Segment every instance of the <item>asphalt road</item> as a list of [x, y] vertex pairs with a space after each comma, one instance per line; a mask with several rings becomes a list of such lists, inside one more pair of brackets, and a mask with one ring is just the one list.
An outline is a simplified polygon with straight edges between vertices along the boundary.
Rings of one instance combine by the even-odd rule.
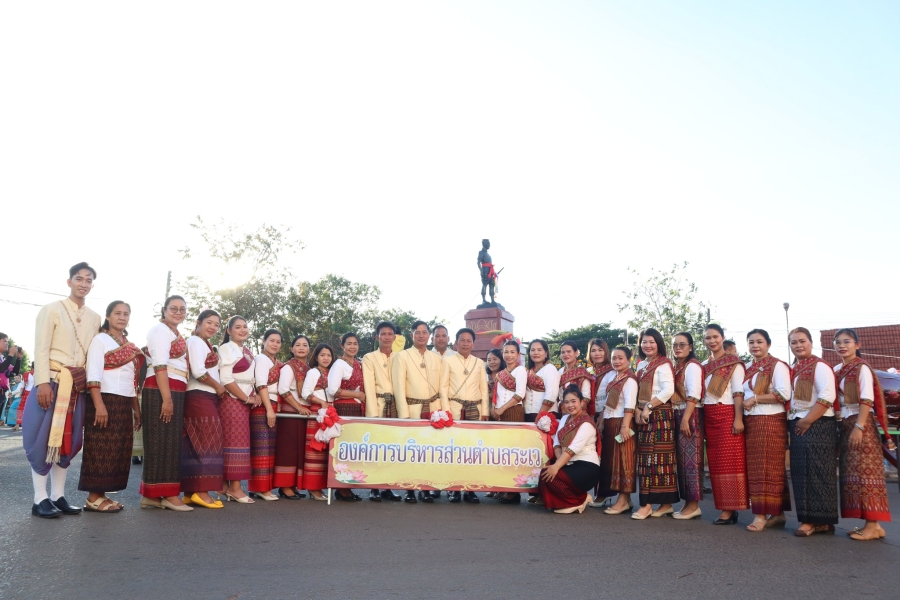
[[[488, 499], [479, 505], [449, 504], [446, 497], [434, 505], [393, 503], [321, 503], [308, 500], [227, 504], [223, 510], [197, 509], [189, 514], [138, 508], [139, 466], [133, 467], [128, 489], [114, 497], [128, 506], [122, 513], [109, 515], [85, 514], [44, 521], [30, 515], [32, 500], [30, 473], [21, 448], [21, 433], [0, 432], [0, 597], [17, 599], [224, 598], [230, 599], [275, 598], [417, 597], [422, 598], [661, 598], [777, 598], [900, 597], [900, 524], [886, 524], [887, 539], [874, 542], [853, 542], [845, 533], [862, 522], [841, 522], [836, 536], [793, 537], [796, 521], [790, 513], [787, 529], [753, 534], [742, 528], [752, 520], [748, 512], [741, 513], [740, 526], [712, 526], [716, 514], [710, 498], [702, 503], [703, 520], [680, 522], [666, 517], [639, 522], [589, 509], [582, 515], [556, 515], [532, 505], [505, 506]], [[76, 491], [79, 461], [70, 469], [66, 497], [75, 504], [83, 502], [86, 494]], [[891, 505], [899, 519], [900, 495], [895, 481], [889, 487]]]

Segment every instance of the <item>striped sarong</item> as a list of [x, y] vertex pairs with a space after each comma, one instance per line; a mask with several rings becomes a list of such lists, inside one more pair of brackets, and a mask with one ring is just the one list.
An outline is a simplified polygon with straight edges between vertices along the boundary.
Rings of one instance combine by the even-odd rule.
[[184, 423], [184, 432], [181, 449], [181, 479], [182, 491], [186, 494], [198, 492], [220, 491], [224, 488], [223, 473], [223, 434], [218, 407], [220, 399], [216, 394], [200, 390], [189, 390], [185, 396]]
[[306, 421], [306, 436], [305, 459], [302, 489], [313, 490], [319, 490], [324, 489], [327, 485], [326, 467], [327, 461], [327, 450], [319, 451], [315, 450], [310, 447], [310, 443], [315, 439], [315, 435], [319, 428], [319, 424], [314, 418]]
[[223, 452], [224, 480], [229, 481], [235, 481], [248, 480], [251, 475], [250, 445], [250, 406], [226, 393], [219, 405], [219, 411], [223, 432]]
[[838, 444], [838, 435], [835, 417], [820, 417], [810, 427], [803, 436], [795, 434], [797, 419], [790, 420], [788, 424], [790, 435], [790, 456], [791, 478], [798, 522], [817, 525], [838, 524], [837, 475], [836, 455]]
[[[277, 431], [276, 440], [274, 475], [273, 480], [275, 487], [303, 489], [303, 480], [305, 456], [307, 420], [296, 418], [279, 418], [276, 424]], [[282, 412], [297, 414], [286, 402], [282, 408]]]
[[83, 456], [78, 490], [90, 492], [112, 492], [126, 489], [130, 472], [130, 463], [133, 438], [133, 398], [103, 393], [101, 395], [108, 414], [107, 426], [101, 428], [94, 425], [96, 411], [93, 402], [86, 403], [85, 412]]
[[726, 404], [706, 404], [703, 409], [710, 478], [715, 508], [721, 511], [744, 510], [749, 508], [745, 446], [745, 437], [743, 433], [737, 435], [733, 434], [735, 406]]
[[662, 404], [650, 412], [649, 423], [639, 426], [637, 433], [639, 494], [639, 505], [676, 503], [679, 499], [677, 473], [677, 459], [676, 455], [674, 410], [670, 404]]
[[682, 434], [681, 426], [685, 411], [684, 409], [674, 408], [676, 430], [677, 470], [678, 487], [681, 498], [687, 501], [699, 501], [703, 499], [704, 458], [704, 437], [702, 411], [699, 404], [694, 409], [689, 420], [692, 435], [688, 437]]
[[595, 499], [609, 497], [618, 493], [629, 494], [636, 491], [636, 440], [634, 436], [627, 441], [620, 444], [614, 439], [621, 431], [623, 417], [604, 419], [603, 425], [600, 472], [600, 478], [594, 493]]
[[274, 489], [274, 474], [277, 428], [268, 426], [265, 406], [261, 405], [250, 410], [250, 453], [251, 471], [248, 483], [248, 491], [258, 493], [266, 493]]
[[167, 424], [160, 419], [162, 404], [162, 395], [157, 388], [145, 387], [142, 392], [142, 427], [144, 431], [144, 458], [140, 488], [140, 495], [149, 498], [156, 498], [176, 496], [181, 493], [181, 443], [183, 424], [185, 391], [170, 391], [173, 404], [173, 416]]
[[524, 422], [525, 418], [524, 408], [522, 404], [518, 404], [505, 410], [497, 421], [506, 422]]
[[752, 513], [758, 515], [776, 515], [791, 510], [790, 495], [785, 466], [785, 455], [787, 443], [787, 426], [786, 413], [770, 415], [752, 415], [744, 416], [748, 488]]
[[365, 405], [351, 398], [349, 399], [337, 399], [334, 403], [334, 407], [339, 416], [354, 417], [365, 417]]
[[853, 451], [849, 446], [849, 436], [854, 431], [858, 415], [854, 415], [842, 420], [841, 425], [840, 480], [840, 495], [841, 517], [886, 522], [891, 520], [885, 481], [881, 444], [874, 422], [874, 415], [870, 412], [865, 425], [861, 447]]

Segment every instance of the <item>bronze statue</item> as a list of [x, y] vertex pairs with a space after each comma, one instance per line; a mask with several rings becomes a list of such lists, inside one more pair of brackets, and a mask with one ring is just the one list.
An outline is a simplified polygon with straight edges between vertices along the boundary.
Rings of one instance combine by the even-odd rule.
[[[482, 239], [482, 249], [478, 255], [478, 265], [481, 277], [482, 285], [481, 295], [483, 303], [477, 308], [497, 307], [504, 308], [495, 301], [495, 291], [497, 279], [499, 274], [494, 268], [491, 257], [488, 251], [490, 247], [490, 241], [487, 239]], [[486, 299], [486, 292], [489, 292], [491, 300], [488, 304]]]

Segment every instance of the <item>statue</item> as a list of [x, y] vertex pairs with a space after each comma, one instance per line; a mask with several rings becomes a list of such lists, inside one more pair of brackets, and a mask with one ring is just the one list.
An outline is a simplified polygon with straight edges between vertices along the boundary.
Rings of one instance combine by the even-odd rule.
[[[482, 249], [478, 255], [478, 265], [481, 277], [482, 285], [481, 295], [483, 303], [477, 308], [497, 307], [502, 309], [503, 307], [495, 301], [495, 293], [496, 285], [499, 273], [495, 270], [489, 253], [490, 243], [489, 239], [482, 239]], [[486, 292], [489, 292], [491, 300], [487, 303], [486, 296]]]

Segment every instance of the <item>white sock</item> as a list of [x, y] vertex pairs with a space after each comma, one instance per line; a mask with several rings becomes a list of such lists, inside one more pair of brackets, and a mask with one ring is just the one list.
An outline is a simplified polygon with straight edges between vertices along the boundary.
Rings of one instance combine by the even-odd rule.
[[38, 504], [43, 500], [48, 498], [47, 491], [46, 491], [48, 475], [40, 475], [32, 469], [32, 476], [34, 492], [34, 503]]
[[51, 489], [50, 500], [55, 501], [65, 494], [65, 485], [67, 469], [62, 467], [57, 464], [53, 464], [51, 468], [50, 479]]

